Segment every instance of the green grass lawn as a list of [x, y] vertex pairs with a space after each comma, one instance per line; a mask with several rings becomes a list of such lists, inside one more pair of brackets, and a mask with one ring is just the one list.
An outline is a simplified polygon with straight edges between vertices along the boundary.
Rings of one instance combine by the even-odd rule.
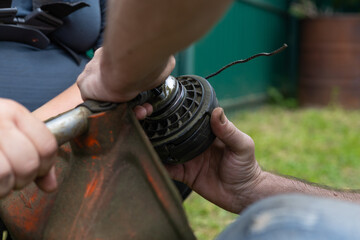
[[[253, 110], [231, 113], [230, 118], [238, 128], [252, 137], [256, 145], [256, 157], [263, 169], [285, 175], [290, 175], [313, 182], [330, 186], [336, 188], [345, 188], [360, 189], [360, 111], [348, 111], [337, 108], [313, 109], [299, 109], [291, 110], [273, 106]], [[185, 209], [192, 227], [199, 240], [212, 240], [230, 223], [238, 216], [222, 210], [193, 193], [191, 197], [185, 202]]]

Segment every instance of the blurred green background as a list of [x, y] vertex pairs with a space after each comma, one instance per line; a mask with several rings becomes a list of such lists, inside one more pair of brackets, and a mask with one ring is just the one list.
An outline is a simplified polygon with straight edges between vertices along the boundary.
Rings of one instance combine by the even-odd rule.
[[245, 59], [257, 53], [274, 51], [286, 43], [290, 47], [281, 53], [270, 57], [261, 57], [246, 63], [233, 66], [210, 80], [210, 82], [214, 88], [221, 105], [226, 108], [234, 108], [252, 103], [266, 102], [268, 87], [275, 87], [288, 97], [296, 95], [297, 47], [297, 21], [288, 14], [289, 0], [236, 0], [222, 20], [202, 39], [184, 51], [177, 55], [177, 66], [173, 75], [193, 74], [205, 77], [216, 71], [225, 65], [239, 59]]

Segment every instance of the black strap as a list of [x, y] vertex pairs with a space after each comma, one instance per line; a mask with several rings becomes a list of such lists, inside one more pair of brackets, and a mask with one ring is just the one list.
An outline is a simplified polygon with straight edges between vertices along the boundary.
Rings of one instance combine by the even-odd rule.
[[51, 41], [57, 44], [66, 52], [72, 57], [77, 64], [78, 65], [80, 65], [81, 64], [81, 60], [80, 56], [69, 47], [68, 47], [56, 38], [55, 37], [51, 37]]
[[0, 8], [11, 8], [12, 0], [1, 0], [0, 3]]
[[0, 41], [13, 41], [20, 42], [42, 49], [46, 48], [50, 42], [50, 41], [41, 31], [31, 28], [24, 26], [19, 26], [7, 24], [0, 24], [0, 37]]
[[13, 21], [16, 15], [17, 11], [17, 9], [15, 8], [0, 8], [0, 23], [13, 23]]
[[61, 19], [82, 8], [90, 6], [90, 5], [86, 3], [81, 1], [82, 2], [64, 3], [54, 3], [42, 5], [41, 8], [44, 11], [60, 19]]
[[12, 41], [25, 43], [38, 48], [43, 49], [47, 47], [50, 42], [50, 40], [57, 44], [67, 52], [75, 61], [79, 66], [81, 62], [81, 59], [76, 52], [57, 39], [52, 36], [53, 32], [63, 25], [62, 19], [74, 12], [90, 5], [82, 1], [76, 2], [52, 2], [55, 0], [38, 0], [39, 3], [47, 3], [36, 9], [25, 17], [15, 17], [17, 10], [16, 8], [8, 8], [9, 3], [11, 7], [11, 0], [0, 0], [0, 6], [7, 6], [7, 8], [0, 8], [0, 41]]

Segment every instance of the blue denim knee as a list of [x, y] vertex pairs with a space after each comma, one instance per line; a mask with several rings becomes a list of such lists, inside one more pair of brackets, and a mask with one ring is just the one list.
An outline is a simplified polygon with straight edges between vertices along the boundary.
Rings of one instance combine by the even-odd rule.
[[268, 239], [285, 240], [349, 240], [360, 239], [360, 205], [343, 201], [297, 194], [288, 194], [268, 198], [254, 204], [244, 211], [235, 222], [228, 227], [224, 232], [219, 235], [218, 240], [263, 240]]

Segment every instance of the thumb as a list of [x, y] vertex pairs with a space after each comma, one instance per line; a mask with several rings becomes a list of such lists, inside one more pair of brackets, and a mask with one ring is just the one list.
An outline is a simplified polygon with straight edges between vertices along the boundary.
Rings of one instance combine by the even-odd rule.
[[237, 129], [233, 123], [227, 119], [222, 108], [216, 108], [213, 112], [211, 118], [211, 125], [213, 133], [229, 148], [236, 153], [241, 153], [244, 151], [248, 151], [250, 146], [254, 147], [254, 142], [249, 136]]
[[52, 192], [56, 190], [58, 186], [55, 170], [55, 169], [54, 165], [46, 175], [36, 179], [35, 181], [39, 188], [46, 192]]

